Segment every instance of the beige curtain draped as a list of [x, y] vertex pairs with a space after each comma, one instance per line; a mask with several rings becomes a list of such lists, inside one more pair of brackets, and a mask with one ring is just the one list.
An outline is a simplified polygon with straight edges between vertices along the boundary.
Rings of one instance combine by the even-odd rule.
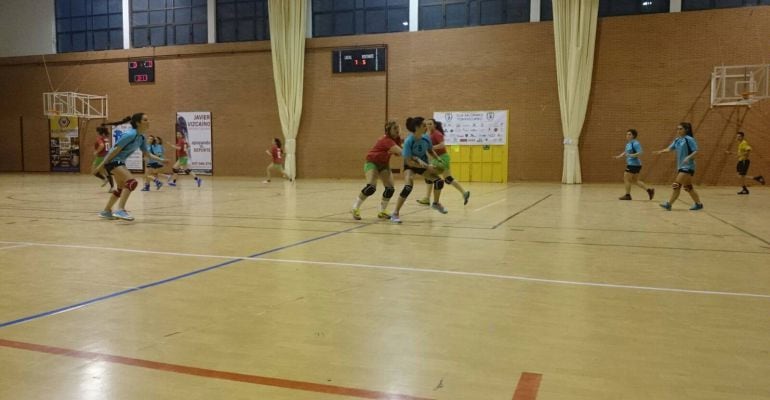
[[564, 141], [563, 172], [562, 183], [574, 184], [582, 182], [578, 144], [585, 117], [590, 94], [599, 0], [553, 0], [554, 33], [558, 90]]
[[277, 102], [282, 129], [285, 140], [284, 152], [286, 173], [292, 178], [296, 177], [296, 140], [302, 112], [303, 92], [307, 2], [303, 0], [268, 0], [268, 7], [273, 68]]

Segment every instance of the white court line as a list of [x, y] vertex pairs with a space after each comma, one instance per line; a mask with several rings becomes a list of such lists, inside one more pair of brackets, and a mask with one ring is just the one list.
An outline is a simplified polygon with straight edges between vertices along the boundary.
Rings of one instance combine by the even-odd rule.
[[473, 210], [473, 212], [476, 212], [487, 208], [497, 204], [506, 200], [507, 199], [501, 199], [499, 200], [494, 202], [479, 208]]
[[461, 276], [500, 279], [549, 284], [624, 289], [650, 291], [708, 295], [744, 297], [770, 299], [770, 295], [764, 294], [701, 290], [630, 285], [547, 279], [521, 276], [445, 270], [421, 268], [349, 263], [301, 260], [231, 256], [213, 255], [128, 249], [79, 245], [49, 244], [45, 243], [0, 241], [4, 244], [17, 244], [21, 246], [35, 246], [103, 250], [133, 253], [222, 259], [258, 262], [275, 262], [280, 263], [303, 264], [337, 267], [347, 267], [365, 269], [372, 269], [428, 273]]
[[[16, 245], [8, 246], [4, 247], [0, 247], [0, 250], [12, 249], [15, 248], [28, 247], [31, 245], [29, 244], [20, 244]], [[1, 243], [6, 243], [4, 242], [0, 242]]]

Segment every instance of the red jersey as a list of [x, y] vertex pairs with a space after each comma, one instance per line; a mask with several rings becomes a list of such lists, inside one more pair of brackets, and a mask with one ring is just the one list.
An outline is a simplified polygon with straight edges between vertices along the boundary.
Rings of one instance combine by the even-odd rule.
[[96, 150], [101, 146], [99, 145], [104, 145], [103, 149], [97, 153], [97, 157], [104, 157], [107, 155], [108, 151], [108, 143], [106, 139], [102, 136], [98, 136], [97, 139], [96, 143], [94, 145], [94, 150]]
[[183, 157], [187, 157], [188, 156], [187, 151], [187, 143], [185, 139], [183, 138], [178, 138], [176, 142], [176, 146], [180, 147], [180, 148], [176, 150], [176, 157], [178, 158]]
[[366, 159], [368, 161], [380, 165], [389, 165], [391, 154], [389, 151], [393, 146], [399, 145], [400, 139], [396, 140], [393, 139], [387, 135], [385, 135], [379, 139], [367, 154]]
[[444, 136], [441, 132], [437, 130], [433, 130], [430, 135], [430, 138], [435, 151], [437, 155], [441, 156], [443, 154], [447, 153], [447, 152], [445, 148], [436, 148], [435, 146], [444, 142]]
[[272, 162], [275, 164], [282, 164], [283, 162], [282, 153], [282, 149], [276, 145], [273, 145], [271, 149]]

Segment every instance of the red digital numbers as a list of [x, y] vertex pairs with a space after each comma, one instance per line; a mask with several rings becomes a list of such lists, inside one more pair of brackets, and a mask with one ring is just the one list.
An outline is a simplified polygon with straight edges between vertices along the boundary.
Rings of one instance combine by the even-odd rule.
[[129, 62], [129, 67], [130, 69], [134, 69], [138, 68], [138, 62], [134, 61], [130, 61], [132, 62]]
[[149, 78], [147, 74], [138, 74], [134, 76], [134, 82], [147, 82]]

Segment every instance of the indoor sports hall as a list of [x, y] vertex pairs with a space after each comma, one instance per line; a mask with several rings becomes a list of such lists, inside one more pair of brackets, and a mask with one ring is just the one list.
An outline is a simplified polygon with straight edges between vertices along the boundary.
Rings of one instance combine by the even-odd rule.
[[770, 400], [770, 191], [764, 182], [770, 175], [770, 4], [764, 0], [49, 0], [5, 0], [0, 18], [0, 353], [0, 399], [211, 399], [566, 400], [627, 399]]

